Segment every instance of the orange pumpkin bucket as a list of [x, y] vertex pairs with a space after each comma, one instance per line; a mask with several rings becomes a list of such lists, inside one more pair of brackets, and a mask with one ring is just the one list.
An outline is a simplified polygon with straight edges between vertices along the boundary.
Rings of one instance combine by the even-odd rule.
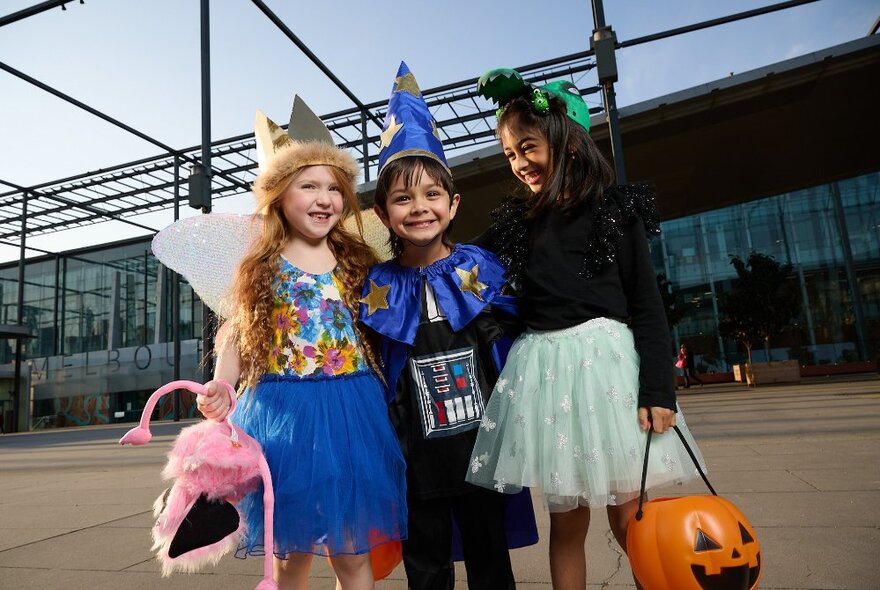
[[[369, 553], [374, 581], [382, 580], [392, 573], [392, 572], [402, 560], [402, 545], [400, 541], [387, 541], [375, 530], [370, 530], [368, 535], [369, 543], [373, 546]], [[327, 559], [332, 569], [332, 561], [328, 555]]]
[[[374, 579], [377, 581], [386, 578], [397, 566], [402, 560], [402, 545], [400, 541], [390, 541], [373, 547], [370, 552], [370, 557]], [[369, 537], [371, 543], [382, 542], [376, 530], [370, 530]]]
[[[753, 528], [741, 511], [731, 502], [717, 495], [702, 470], [678, 427], [674, 427], [712, 495], [659, 498], [645, 503], [640, 500], [639, 508], [630, 522], [627, 535], [627, 552], [634, 575], [646, 590], [751, 590], [756, 588], [762, 572], [761, 548]], [[649, 430], [641, 488], [641, 499], [643, 499], [651, 434]]]

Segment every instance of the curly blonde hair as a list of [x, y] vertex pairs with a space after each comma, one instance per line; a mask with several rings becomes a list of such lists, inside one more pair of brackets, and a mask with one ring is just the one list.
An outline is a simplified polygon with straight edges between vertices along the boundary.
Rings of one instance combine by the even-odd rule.
[[[280, 254], [292, 235], [282, 211], [282, 198], [288, 187], [306, 166], [321, 165], [310, 162], [300, 166], [291, 165], [297, 154], [289, 151], [276, 154], [276, 165], [260, 175], [255, 182], [254, 191], [257, 197], [257, 210], [262, 216], [262, 227], [257, 239], [240, 264], [234, 281], [233, 294], [236, 311], [230, 319], [230, 341], [237, 345], [241, 372], [240, 387], [253, 387], [266, 371], [273, 335], [272, 311], [274, 298], [272, 283], [280, 267]], [[332, 173], [342, 192], [344, 205], [340, 221], [328, 232], [328, 244], [338, 264], [336, 276], [342, 284], [341, 294], [344, 304], [351, 314], [360, 350], [367, 364], [381, 375], [379, 362], [372, 339], [358, 323], [360, 293], [369, 268], [378, 262], [375, 252], [361, 238], [362, 226], [351, 165], [340, 167], [331, 159], [327, 167]], [[342, 220], [354, 215], [359, 234], [351, 233], [343, 228]], [[343, 153], [357, 167], [350, 155], [333, 147], [337, 160]]]

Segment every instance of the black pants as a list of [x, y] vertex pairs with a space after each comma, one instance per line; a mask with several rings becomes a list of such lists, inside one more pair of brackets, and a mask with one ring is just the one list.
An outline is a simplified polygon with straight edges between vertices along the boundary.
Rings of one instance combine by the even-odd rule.
[[511, 567], [504, 524], [504, 495], [486, 489], [474, 488], [474, 492], [462, 496], [426, 500], [408, 497], [408, 539], [402, 542], [403, 558], [409, 589], [414, 590], [451, 590], [454, 586], [454, 569], [451, 552], [453, 514], [461, 536], [469, 590], [514, 590], [515, 583]]
[[689, 378], [700, 384], [702, 387], [703, 381], [697, 376], [692, 368], [686, 368], [682, 370], [684, 374], [685, 387], [690, 387], [690, 383]]

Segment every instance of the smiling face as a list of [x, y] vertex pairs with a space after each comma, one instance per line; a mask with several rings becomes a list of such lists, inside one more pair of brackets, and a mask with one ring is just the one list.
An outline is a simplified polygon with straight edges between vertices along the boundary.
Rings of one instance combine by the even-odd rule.
[[402, 262], [407, 265], [424, 266], [442, 258], [448, 254], [449, 248], [444, 244], [443, 237], [456, 213], [460, 198], [458, 194], [450, 195], [447, 189], [421, 166], [411, 174], [398, 173], [390, 184], [384, 202], [384, 206], [377, 204], [375, 210], [380, 219], [403, 243]]
[[528, 187], [532, 193], [539, 193], [547, 183], [551, 162], [551, 151], [548, 141], [536, 130], [531, 130], [510, 126], [504, 126], [500, 131], [499, 136], [501, 141], [503, 152], [508, 161], [514, 176]]
[[299, 171], [281, 197], [281, 210], [289, 228], [295, 236], [313, 244], [322, 241], [339, 220], [343, 210], [344, 202], [342, 188], [336, 178], [327, 166], [309, 166]]

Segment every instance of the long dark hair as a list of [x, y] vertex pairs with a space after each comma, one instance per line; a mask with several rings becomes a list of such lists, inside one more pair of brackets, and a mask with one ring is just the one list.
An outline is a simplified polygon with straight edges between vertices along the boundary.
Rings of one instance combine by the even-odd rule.
[[[406, 156], [388, 163], [382, 170], [378, 178], [374, 195], [374, 203], [387, 217], [388, 213], [387, 198], [392, 186], [400, 177], [403, 181], [406, 190], [420, 183], [423, 173], [427, 175], [448, 193], [451, 207], [453, 197], [458, 193], [453, 178], [449, 170], [436, 160], [423, 156]], [[403, 240], [389, 229], [389, 243], [395, 260], [402, 255], [404, 247]], [[454, 243], [449, 236], [452, 230], [452, 220], [441, 237], [442, 243], [449, 248], [453, 249]]]
[[614, 181], [613, 170], [585, 129], [567, 116], [564, 102], [554, 97], [550, 97], [550, 111], [545, 114], [539, 114], [534, 111], [529, 97], [519, 97], [509, 102], [498, 121], [497, 132], [499, 140], [501, 131], [506, 128], [518, 132], [538, 133], [547, 141], [550, 149], [550, 160], [547, 172], [548, 177], [541, 191], [537, 193], [529, 193], [525, 199], [529, 208], [528, 216], [533, 216], [557, 203], [564, 210], [568, 210], [590, 200], [601, 196]]

